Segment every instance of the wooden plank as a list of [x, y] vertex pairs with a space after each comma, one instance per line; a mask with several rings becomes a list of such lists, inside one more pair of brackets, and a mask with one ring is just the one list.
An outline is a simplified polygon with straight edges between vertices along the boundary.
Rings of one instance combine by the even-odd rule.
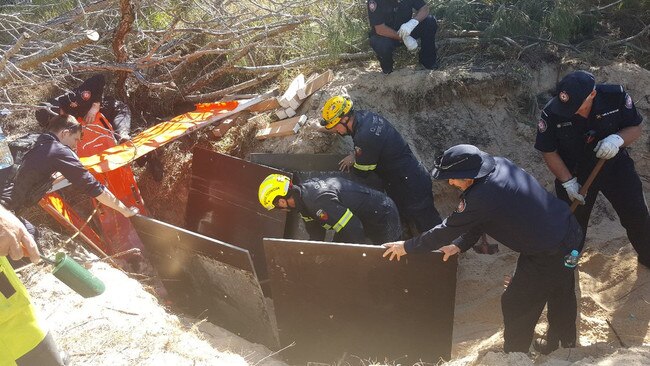
[[229, 129], [240, 124], [249, 117], [250, 113], [246, 111], [241, 112], [241, 113], [234, 115], [229, 118], [225, 119], [221, 124], [212, 129], [212, 132], [216, 138], [222, 138], [227, 133]]
[[275, 114], [280, 119], [278, 120], [283, 120], [287, 118], [288, 117], [284, 109], [278, 109]]
[[286, 108], [290, 108], [290, 102], [296, 95], [298, 90], [305, 87], [305, 82], [303, 74], [299, 74], [290, 84], [286, 91], [282, 96], [278, 98], [278, 101], [282, 107]]
[[285, 108], [285, 115], [286, 113], [287, 117], [291, 117], [290, 118], [295, 116], [296, 115], [296, 111], [295, 110], [291, 108], [287, 108], [286, 110]]
[[298, 97], [302, 100], [306, 98], [321, 88], [328, 83], [333, 80], [334, 76], [332, 70], [328, 70], [316, 78], [308, 83], [302, 88], [297, 91]]
[[299, 131], [300, 127], [304, 125], [307, 119], [306, 115], [300, 115], [302, 116], [292, 118], [277, 122], [273, 123], [270, 127], [263, 129], [257, 132], [256, 138], [259, 140], [263, 140], [272, 137], [280, 137], [287, 136], [295, 134]]
[[262, 112], [270, 110], [277, 109], [281, 107], [276, 97], [274, 97], [265, 100], [255, 105], [248, 108], [249, 111], [256, 112]]

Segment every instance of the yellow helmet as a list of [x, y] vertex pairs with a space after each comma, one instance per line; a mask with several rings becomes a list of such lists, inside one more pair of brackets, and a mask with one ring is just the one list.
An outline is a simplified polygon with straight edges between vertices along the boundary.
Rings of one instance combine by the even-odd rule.
[[281, 174], [269, 174], [262, 182], [259, 187], [258, 197], [262, 206], [268, 210], [275, 209], [274, 200], [278, 197], [286, 196], [289, 191], [291, 181], [289, 177]]
[[322, 112], [323, 119], [320, 124], [327, 129], [331, 129], [341, 121], [342, 117], [349, 113], [352, 108], [353, 104], [352, 100], [344, 96], [338, 95], [334, 96], [327, 100], [323, 107]]

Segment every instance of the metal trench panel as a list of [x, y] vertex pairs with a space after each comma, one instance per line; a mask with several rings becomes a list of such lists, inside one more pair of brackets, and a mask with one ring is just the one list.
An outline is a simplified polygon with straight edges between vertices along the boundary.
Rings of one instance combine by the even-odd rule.
[[186, 228], [201, 234], [236, 245], [249, 251], [253, 261], [260, 282], [267, 278], [262, 241], [262, 237], [283, 237], [287, 213], [279, 210], [268, 211], [261, 206], [258, 200], [258, 186], [266, 176], [273, 173], [287, 173], [240, 159], [197, 147], [193, 152], [192, 173], [186, 213]]
[[338, 171], [338, 162], [347, 155], [337, 154], [279, 154], [257, 153], [251, 153], [249, 157], [251, 162], [291, 172], [324, 171]]
[[190, 308], [190, 313], [207, 315], [209, 320], [249, 340], [263, 344], [275, 349], [278, 345], [276, 329], [272, 315], [268, 309], [248, 251], [220, 241], [153, 219], [138, 215], [130, 219], [146, 248], [150, 259], [171, 295], [181, 304]]
[[404, 256], [400, 262], [390, 262], [382, 257], [383, 248], [374, 246], [277, 239], [264, 239], [264, 244], [281, 347], [296, 344], [281, 353], [293, 364], [309, 362], [329, 364], [368, 364], [373, 362], [408, 365], [423, 362], [436, 364], [441, 358], [449, 361], [451, 353], [456, 281], [457, 255], [444, 263], [440, 252]]

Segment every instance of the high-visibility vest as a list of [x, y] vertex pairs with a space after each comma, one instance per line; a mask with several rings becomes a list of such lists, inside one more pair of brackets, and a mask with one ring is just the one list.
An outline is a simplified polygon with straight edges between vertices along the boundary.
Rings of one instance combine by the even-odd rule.
[[21, 357], [34, 348], [44, 339], [46, 332], [40, 327], [26, 289], [17, 276], [6, 257], [0, 257], [0, 366], [15, 365], [15, 360]]

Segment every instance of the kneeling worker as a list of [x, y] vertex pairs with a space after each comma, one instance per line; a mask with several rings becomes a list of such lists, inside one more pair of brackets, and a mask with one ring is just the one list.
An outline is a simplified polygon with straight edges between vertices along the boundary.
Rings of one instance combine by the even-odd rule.
[[375, 244], [380, 244], [387, 241], [400, 239], [401, 235], [401, 226], [397, 209], [394, 202], [387, 196], [380, 192], [346, 179], [337, 177], [308, 179], [304, 183], [294, 185], [289, 177], [281, 174], [271, 174], [264, 179], [259, 188], [259, 200], [263, 207], [270, 210], [275, 208], [289, 210], [297, 209], [305, 223], [308, 232], [311, 240], [324, 240], [325, 230], [334, 230], [336, 233], [334, 237], [334, 242], [365, 243], [366, 236]]
[[528, 353], [534, 334], [535, 326], [545, 306], [548, 305], [548, 337], [546, 341], [539, 340], [535, 346], [543, 354], [558, 348], [560, 341], [565, 348], [575, 347], [577, 307], [574, 285], [574, 270], [565, 266], [565, 256], [580, 246], [583, 231], [566, 203], [550, 194], [529, 174], [505, 158], [493, 157], [471, 145], [457, 145], [447, 150], [436, 162], [432, 175], [434, 179], [447, 180], [449, 184], [460, 189], [462, 193], [457, 209], [439, 225], [415, 238], [405, 241], [384, 244], [388, 248], [383, 255], [393, 259], [411, 253], [439, 250], [444, 253], [443, 261], [450, 256], [470, 249], [484, 232], [514, 251], [520, 253], [513, 279], [501, 297], [501, 301], [504, 323], [504, 351]]

